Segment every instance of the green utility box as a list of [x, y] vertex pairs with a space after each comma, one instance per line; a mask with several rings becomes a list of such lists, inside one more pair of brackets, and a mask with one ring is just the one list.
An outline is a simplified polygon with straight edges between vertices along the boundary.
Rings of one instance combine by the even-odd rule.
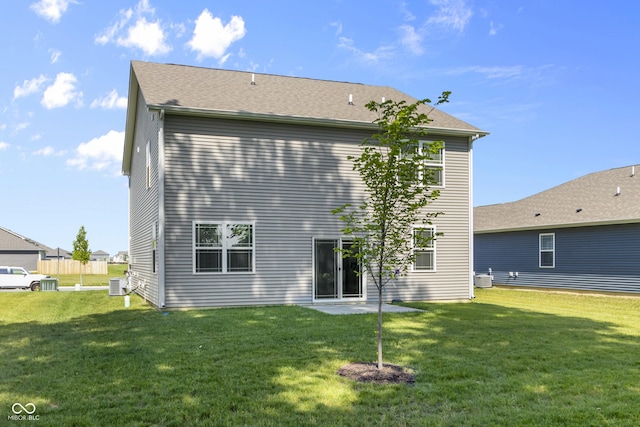
[[57, 291], [58, 289], [58, 279], [56, 278], [44, 278], [46, 279], [41, 279], [40, 282], [41, 291]]

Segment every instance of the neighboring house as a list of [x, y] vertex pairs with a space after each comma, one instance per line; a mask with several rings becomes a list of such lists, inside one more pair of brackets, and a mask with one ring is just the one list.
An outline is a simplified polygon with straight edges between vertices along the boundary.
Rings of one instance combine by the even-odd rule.
[[503, 204], [475, 207], [474, 214], [475, 272], [485, 274], [491, 269], [495, 283], [524, 286], [622, 292], [640, 292], [640, 177], [636, 175], [636, 167], [629, 166], [590, 174], [518, 201]]
[[90, 261], [109, 261], [109, 254], [106, 252], [101, 250], [97, 250], [97, 251], [92, 252], [90, 256]]
[[[344, 224], [330, 211], [346, 202], [357, 203], [363, 199], [363, 186], [347, 155], [358, 156], [361, 141], [376, 132], [375, 115], [364, 107], [370, 100], [416, 101], [412, 97], [388, 87], [214, 69], [133, 61], [131, 67], [123, 164], [123, 174], [129, 177], [130, 245], [129, 249], [132, 283], [136, 291], [156, 307], [184, 307], [372, 301], [377, 299], [374, 283], [356, 275], [359, 265], [352, 259], [341, 259], [333, 248], [349, 246], [349, 239], [340, 232]], [[474, 140], [488, 133], [429, 106], [421, 109], [431, 117], [429, 140], [445, 140], [445, 149], [434, 167], [442, 167], [441, 196], [429, 209], [446, 212], [432, 225], [442, 236], [428, 248], [416, 248], [423, 255], [408, 275], [386, 289], [385, 300], [461, 300], [473, 297], [472, 270], [471, 152]]]
[[128, 261], [128, 252], [126, 251], [120, 251], [115, 255], [113, 256], [111, 261], [114, 263], [127, 263]]
[[47, 248], [45, 255], [45, 259], [47, 260], [66, 259], [72, 259], [72, 253], [64, 249], [58, 247], [58, 248], [53, 249], [51, 248]]
[[0, 265], [11, 266], [19, 266], [31, 271], [36, 271], [38, 260], [43, 259], [47, 248], [37, 242], [20, 235], [10, 230], [0, 227]]

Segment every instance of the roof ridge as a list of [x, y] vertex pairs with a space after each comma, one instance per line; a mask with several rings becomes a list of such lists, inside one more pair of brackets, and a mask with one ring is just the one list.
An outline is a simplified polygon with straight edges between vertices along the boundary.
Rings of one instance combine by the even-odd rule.
[[163, 65], [191, 68], [206, 70], [210, 70], [233, 73], [256, 74], [254, 75], [276, 77], [297, 79], [324, 82], [349, 84], [350, 85], [358, 85], [376, 87], [389, 87], [389, 86], [366, 84], [368, 83], [355, 82], [329, 79], [325, 79], [309, 77], [278, 74], [272, 73], [260, 72], [244, 70], [240, 70], [212, 67], [206, 67], [197, 65], [170, 63], [159, 63], [147, 61], [133, 60], [130, 62], [135, 62], [148, 64]]

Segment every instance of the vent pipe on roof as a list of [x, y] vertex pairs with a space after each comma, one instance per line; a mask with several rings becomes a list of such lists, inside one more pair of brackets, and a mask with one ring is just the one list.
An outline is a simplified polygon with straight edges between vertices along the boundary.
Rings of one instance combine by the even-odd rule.
[[380, 102], [384, 103], [386, 101], [385, 97], [382, 97], [381, 99], [382, 101]]
[[619, 185], [616, 190], [615, 196], [619, 196], [621, 193], [621, 189]]
[[251, 85], [256, 85], [255, 80], [255, 75], [256, 74], [252, 73], [251, 80]]
[[632, 177], [636, 176], [635, 175], [635, 166], [632, 166], [631, 178]]
[[353, 102], [353, 95], [351, 94], [349, 94], [349, 100], [348, 104], [350, 105], [354, 105]]

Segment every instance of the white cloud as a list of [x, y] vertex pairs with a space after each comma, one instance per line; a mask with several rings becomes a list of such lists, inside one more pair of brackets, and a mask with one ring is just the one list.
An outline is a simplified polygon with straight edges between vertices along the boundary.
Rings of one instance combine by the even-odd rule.
[[437, 11], [427, 19], [427, 24], [434, 24], [446, 28], [448, 28], [462, 32], [470, 20], [473, 13], [471, 9], [466, 5], [465, 0], [430, 0], [431, 4], [437, 7]]
[[218, 59], [222, 58], [229, 47], [232, 43], [243, 38], [246, 33], [243, 17], [236, 16], [232, 16], [231, 20], [224, 26], [221, 19], [212, 15], [208, 9], [204, 9], [197, 19], [192, 39], [187, 44], [192, 50], [198, 52], [198, 60], [207, 57], [212, 57]]
[[6, 150], [11, 145], [5, 142], [0, 141], [0, 151]]
[[503, 27], [503, 25], [501, 24], [497, 24], [497, 25], [492, 21], [491, 20], [490, 25], [489, 35], [492, 36], [496, 35]]
[[417, 56], [421, 55], [425, 52], [422, 47], [423, 35], [418, 33], [413, 26], [404, 24], [399, 27], [401, 33], [401, 37], [400, 41], [402, 45], [406, 47], [410, 52]]
[[119, 173], [124, 144], [124, 132], [119, 132], [112, 130], [105, 135], [93, 139], [85, 143], [82, 143], [76, 148], [75, 157], [67, 160], [67, 165], [81, 170], [86, 169], [111, 172], [115, 174]]
[[126, 109], [127, 105], [127, 97], [119, 97], [116, 89], [114, 89], [103, 98], [99, 98], [94, 100], [91, 104], [91, 108], [100, 107], [106, 109], [113, 109], [117, 108], [122, 109]]
[[507, 80], [521, 77], [525, 72], [524, 67], [520, 65], [514, 66], [494, 66], [490, 67], [478, 66], [463, 67], [454, 69], [448, 71], [447, 74], [452, 75], [458, 75], [470, 73], [474, 73], [482, 75], [488, 79], [496, 79]]
[[393, 48], [389, 46], [381, 46], [371, 52], [364, 51], [356, 47], [354, 42], [352, 39], [345, 37], [339, 37], [338, 42], [338, 47], [351, 52], [356, 60], [366, 63], [374, 63], [390, 58], [393, 52]]
[[30, 124], [29, 122], [21, 122], [14, 126], [14, 132], [19, 132], [27, 128]]
[[114, 24], [95, 37], [95, 43], [103, 45], [109, 43], [114, 43], [120, 46], [139, 49], [149, 56], [162, 55], [171, 51], [171, 47], [166, 43], [166, 35], [161, 25], [160, 20], [155, 17], [155, 9], [150, 6], [148, 0], [141, 0], [137, 5], [135, 11], [132, 8], [120, 10], [120, 19]]
[[46, 109], [51, 109], [65, 106], [74, 100], [77, 105], [81, 105], [83, 94], [76, 90], [77, 79], [72, 73], [58, 73], [53, 84], [48, 87], [44, 92], [41, 103]]
[[58, 23], [63, 14], [66, 12], [70, 3], [77, 3], [72, 0], [41, 0], [37, 2], [30, 5], [30, 8], [36, 12], [36, 13], [52, 23]]
[[151, 56], [160, 55], [168, 53], [171, 49], [165, 42], [165, 35], [160, 25], [160, 21], [153, 22], [149, 22], [143, 17], [136, 21], [134, 25], [128, 29], [126, 38], [121, 37], [117, 39], [117, 44], [126, 47], [130, 47], [139, 48], [147, 55]]
[[48, 79], [44, 75], [40, 75], [39, 77], [29, 80], [25, 80], [22, 85], [14, 87], [14, 99], [26, 96], [34, 93], [39, 92], [42, 86]]
[[49, 53], [51, 54], [51, 64], [53, 64], [57, 63], [59, 59], [62, 54], [62, 52], [58, 50], [53, 49], [49, 49]]
[[35, 155], [39, 155], [47, 157], [50, 156], [59, 156], [65, 154], [65, 151], [56, 151], [53, 147], [49, 146], [47, 146], [33, 152], [32, 154]]
[[333, 22], [329, 24], [337, 29], [336, 30], [335, 35], [338, 36], [342, 33], [343, 27], [341, 22]]

